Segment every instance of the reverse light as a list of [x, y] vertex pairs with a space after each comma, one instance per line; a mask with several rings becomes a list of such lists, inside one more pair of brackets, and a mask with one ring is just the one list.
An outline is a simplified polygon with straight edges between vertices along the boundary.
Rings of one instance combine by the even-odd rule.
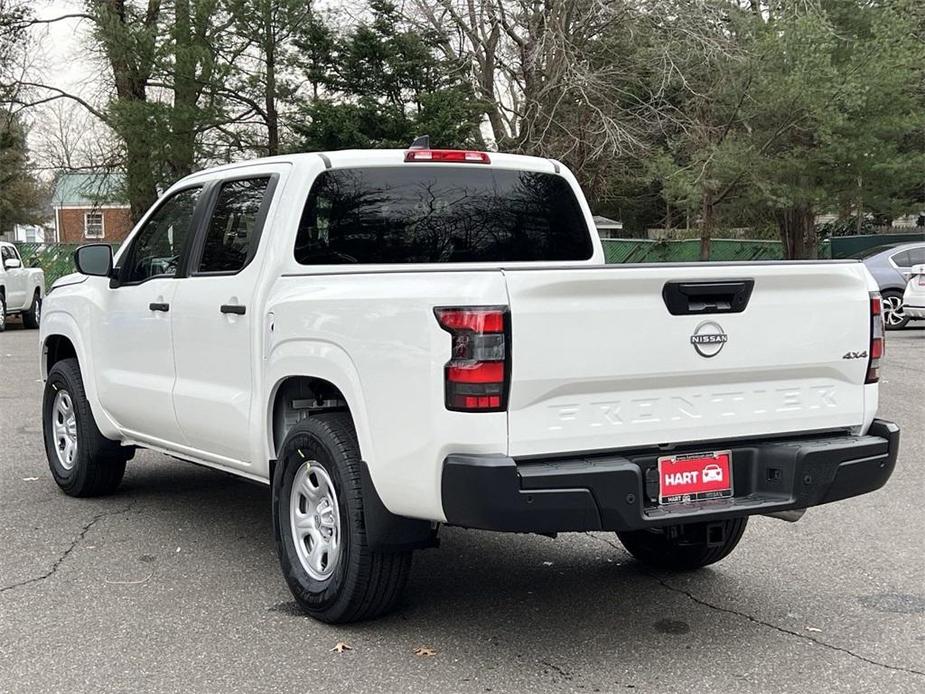
[[484, 152], [464, 150], [415, 149], [409, 149], [405, 154], [405, 162], [445, 162], [490, 164], [490, 158], [488, 154]]
[[485, 307], [451, 307], [434, 309], [439, 326], [451, 334], [451, 358], [445, 366], [444, 372], [446, 409], [453, 411], [472, 412], [497, 412], [506, 410], [510, 371], [510, 351], [508, 347], [510, 333], [509, 310], [502, 306]]
[[865, 383], [870, 384], [879, 382], [879, 365], [885, 349], [885, 343], [882, 313], [882, 298], [878, 292], [870, 292], [870, 332], [869, 363]]

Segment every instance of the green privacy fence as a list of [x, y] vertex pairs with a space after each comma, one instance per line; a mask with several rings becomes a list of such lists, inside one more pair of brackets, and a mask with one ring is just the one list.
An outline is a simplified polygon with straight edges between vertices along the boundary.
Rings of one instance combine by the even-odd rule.
[[920, 227], [907, 233], [889, 233], [835, 237], [831, 240], [832, 246], [832, 258], [845, 258], [870, 248], [882, 245], [925, 241], [925, 229]]
[[[700, 256], [700, 239], [661, 241], [642, 239], [602, 239], [606, 262], [611, 263], [692, 262], [698, 261]], [[761, 240], [715, 239], [711, 241], [711, 261], [736, 261], [779, 260], [783, 258], [782, 246], [779, 241]]]
[[[698, 239], [659, 241], [644, 239], [602, 239], [607, 263], [695, 262], [699, 260], [700, 243]], [[18, 247], [25, 263], [30, 266], [44, 269], [47, 288], [59, 277], [74, 272], [73, 254], [78, 245], [58, 244], [18, 243]], [[745, 261], [778, 260], [783, 259], [782, 246], [777, 240], [714, 239], [711, 243], [711, 261]], [[873, 235], [867, 243], [873, 245], [895, 241], [886, 235]], [[830, 257], [830, 245], [828, 239], [820, 245], [820, 257]], [[844, 257], [841, 253], [835, 257]]]
[[[44, 271], [46, 289], [50, 288], [54, 281], [65, 275], [75, 272], [73, 260], [73, 254], [80, 244], [42, 243], [16, 243], [24, 264], [28, 267], [40, 268]], [[113, 244], [114, 251], [118, 249], [118, 244]]]

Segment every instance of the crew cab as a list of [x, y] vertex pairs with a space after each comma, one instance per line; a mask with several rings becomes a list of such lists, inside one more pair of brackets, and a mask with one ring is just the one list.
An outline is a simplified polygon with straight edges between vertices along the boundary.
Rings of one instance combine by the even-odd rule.
[[74, 256], [79, 273], [59, 280], [49, 295], [41, 330], [44, 438], [51, 474], [68, 495], [113, 493], [135, 448], [148, 448], [271, 486], [274, 535], [283, 574], [299, 605], [321, 621], [342, 622], [376, 617], [393, 607], [407, 578], [413, 550], [434, 546], [440, 524], [510, 532], [614, 531], [635, 558], [664, 568], [691, 569], [718, 561], [738, 544], [750, 515], [763, 514], [793, 520], [808, 508], [879, 489], [895, 466], [899, 436], [897, 425], [877, 419], [878, 365], [883, 352], [882, 307], [875, 282], [859, 261], [606, 265], [591, 213], [574, 176], [560, 163], [540, 157], [420, 148], [297, 154], [206, 169], [181, 180], [144, 216], [114, 258], [109, 245], [84, 245]]
[[36, 268], [26, 268], [16, 246], [8, 242], [0, 242], [0, 333], [6, 329], [6, 321], [9, 316], [21, 315], [25, 327], [34, 329], [38, 328], [41, 316], [41, 306], [45, 292], [43, 270]]

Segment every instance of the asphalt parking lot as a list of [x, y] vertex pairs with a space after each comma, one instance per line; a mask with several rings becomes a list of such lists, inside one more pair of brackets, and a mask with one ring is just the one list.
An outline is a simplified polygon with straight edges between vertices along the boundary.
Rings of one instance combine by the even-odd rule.
[[[652, 692], [925, 692], [925, 328], [889, 333], [879, 413], [903, 426], [900, 461], [889, 485], [874, 494], [811, 510], [795, 525], [768, 518], [753, 519], [737, 552], [715, 567], [684, 575], [651, 574], [632, 561], [610, 533], [560, 535], [558, 539], [443, 529], [441, 548], [418, 553], [402, 609], [381, 621], [346, 627], [327, 627], [297, 613], [279, 571], [272, 542], [268, 489], [146, 451], [138, 453], [115, 497], [75, 500], [60, 493], [48, 473], [42, 448], [36, 333], [12, 324], [0, 342], [0, 692], [305, 692], [438, 691], [442, 692], [617, 691]], [[330, 651], [340, 641], [353, 648], [341, 654]], [[418, 646], [428, 646], [436, 655], [415, 656]]]

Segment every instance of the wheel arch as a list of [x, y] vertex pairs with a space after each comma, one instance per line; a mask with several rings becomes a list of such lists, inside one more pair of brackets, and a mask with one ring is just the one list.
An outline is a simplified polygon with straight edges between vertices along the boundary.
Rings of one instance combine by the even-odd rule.
[[[371, 465], [375, 457], [365, 403], [360, 386], [360, 378], [352, 360], [341, 347], [327, 343], [299, 340], [282, 343], [269, 355], [265, 382], [268, 386], [264, 400], [264, 416], [265, 444], [268, 461], [275, 461], [278, 449], [290, 427], [312, 412], [347, 411], [353, 420], [362, 459]], [[313, 402], [300, 402], [293, 408], [293, 399]]]
[[76, 358], [80, 370], [85, 392], [98, 429], [106, 437], [112, 439], [121, 439], [121, 433], [116, 425], [105, 412], [99, 399], [95, 376], [92, 370], [92, 361], [87, 356], [86, 347], [81, 337], [81, 332], [75, 319], [69, 314], [62, 311], [53, 311], [44, 314], [40, 325], [41, 337], [41, 378], [46, 381], [49, 372], [56, 362], [66, 358]]

